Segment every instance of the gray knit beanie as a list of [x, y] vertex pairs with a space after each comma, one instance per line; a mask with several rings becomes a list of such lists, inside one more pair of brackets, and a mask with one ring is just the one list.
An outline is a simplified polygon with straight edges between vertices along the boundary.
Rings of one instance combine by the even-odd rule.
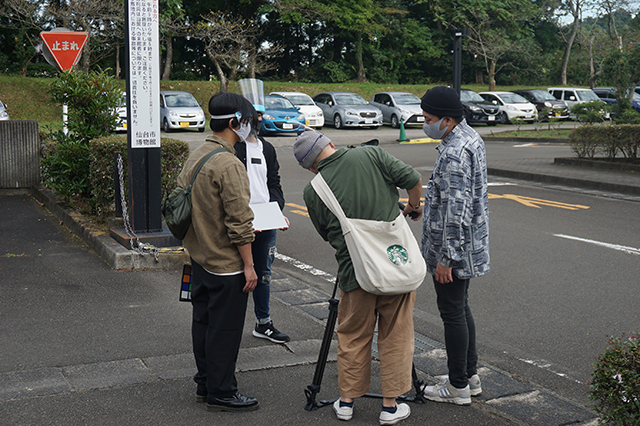
[[331, 141], [327, 136], [314, 130], [307, 130], [300, 134], [299, 134], [293, 148], [295, 158], [303, 168], [308, 169], [312, 166], [318, 156]]

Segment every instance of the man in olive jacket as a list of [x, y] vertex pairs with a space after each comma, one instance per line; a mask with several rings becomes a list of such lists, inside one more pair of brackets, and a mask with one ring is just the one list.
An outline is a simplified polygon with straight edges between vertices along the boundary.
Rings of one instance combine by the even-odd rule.
[[241, 96], [229, 93], [218, 93], [211, 98], [209, 105], [213, 134], [191, 154], [178, 178], [178, 185], [187, 188], [197, 166], [208, 153], [220, 148], [227, 150], [213, 155], [204, 165], [196, 177], [192, 190], [192, 223], [183, 241], [192, 259], [192, 300], [193, 312], [192, 331], [193, 347], [197, 368], [194, 379], [197, 384], [196, 401], [207, 402], [206, 408], [210, 411], [247, 411], [259, 408], [257, 399], [239, 394], [234, 373], [242, 335], [249, 292], [256, 288], [257, 278], [252, 261], [251, 244], [254, 240], [253, 213], [249, 206], [250, 195], [249, 182], [244, 166], [235, 154], [234, 143], [245, 138], [250, 120], [256, 113], [252, 106], [246, 103]]

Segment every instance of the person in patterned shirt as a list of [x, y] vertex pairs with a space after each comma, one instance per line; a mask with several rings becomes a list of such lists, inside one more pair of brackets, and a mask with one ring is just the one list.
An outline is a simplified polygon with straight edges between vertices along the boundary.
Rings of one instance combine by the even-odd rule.
[[426, 135], [434, 139], [440, 139], [437, 158], [426, 190], [423, 225], [422, 248], [428, 271], [433, 277], [439, 311], [444, 324], [447, 359], [449, 374], [434, 386], [424, 386], [425, 397], [433, 401], [467, 405], [471, 404], [471, 396], [480, 395], [482, 391], [480, 379], [477, 374], [477, 356], [475, 323], [468, 302], [469, 279], [486, 274], [490, 270], [489, 253], [488, 194], [485, 143], [475, 130], [471, 128], [463, 117], [463, 107], [455, 89], [439, 85], [429, 90], [420, 101], [425, 121], [423, 128]]

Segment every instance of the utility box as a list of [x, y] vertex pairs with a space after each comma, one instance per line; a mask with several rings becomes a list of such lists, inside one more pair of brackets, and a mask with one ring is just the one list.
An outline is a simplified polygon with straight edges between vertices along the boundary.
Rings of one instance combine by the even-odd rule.
[[40, 140], [37, 120], [8, 120], [0, 122], [0, 188], [5, 189], [29, 188], [40, 184], [41, 177], [40, 170]]

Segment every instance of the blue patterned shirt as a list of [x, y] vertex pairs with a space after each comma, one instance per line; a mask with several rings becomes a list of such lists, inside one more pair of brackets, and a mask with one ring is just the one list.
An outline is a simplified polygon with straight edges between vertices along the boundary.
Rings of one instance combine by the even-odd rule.
[[489, 230], [487, 172], [485, 147], [482, 138], [463, 119], [438, 145], [439, 154], [426, 190], [422, 242], [422, 251], [430, 274], [435, 275], [437, 263], [453, 268], [453, 272], [459, 279], [467, 279], [483, 275], [490, 270], [489, 253]]

